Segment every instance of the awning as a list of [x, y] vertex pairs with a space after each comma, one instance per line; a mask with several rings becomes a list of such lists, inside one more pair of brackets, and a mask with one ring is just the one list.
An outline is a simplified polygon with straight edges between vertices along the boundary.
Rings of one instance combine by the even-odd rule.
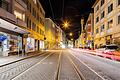
[[16, 25], [6, 21], [0, 18], [0, 27], [8, 30], [16, 32], [21, 34], [25, 34], [30, 33], [28, 31], [24, 29], [19, 27], [19, 26]]

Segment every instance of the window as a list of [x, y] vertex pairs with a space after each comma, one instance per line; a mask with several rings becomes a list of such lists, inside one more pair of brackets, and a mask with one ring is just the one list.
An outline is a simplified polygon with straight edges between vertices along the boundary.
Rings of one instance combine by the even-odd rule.
[[96, 8], [96, 13], [99, 9], [99, 4]]
[[36, 31], [35, 30], [35, 25], [36, 24], [32, 23], [32, 30]]
[[15, 17], [20, 19], [24, 21], [25, 21], [25, 14], [24, 14], [21, 12], [15, 10], [14, 13], [14, 15], [17, 16]]
[[120, 0], [118, 0], [118, 5], [120, 5]]
[[33, 1], [36, 5], [36, 0], [34, 0]]
[[32, 10], [32, 14], [34, 17], [34, 7]]
[[120, 14], [118, 17], [118, 24], [120, 24]]
[[31, 29], [31, 20], [29, 20], [29, 27], [27, 28]]
[[99, 28], [96, 29], [96, 34], [99, 33]]
[[108, 13], [110, 13], [113, 9], [113, 4], [111, 4], [108, 8]]
[[102, 33], [104, 29], [104, 25], [102, 25], [101, 27], [101, 31]]
[[105, 14], [104, 10], [101, 14], [101, 19], [104, 18]]
[[4, 0], [0, 0], [0, 7], [1, 7], [5, 10], [9, 12], [10, 12], [9, 7], [10, 4], [6, 1]]
[[99, 20], [99, 17], [96, 18], [96, 24]]
[[2, 0], [0, 0], [0, 7], [2, 7]]
[[30, 3], [29, 10], [31, 13], [31, 5]]
[[109, 20], [111, 21], [108, 21], [108, 29], [112, 27], [113, 25], [113, 20]]
[[105, 0], [101, 0], [101, 6], [104, 4]]

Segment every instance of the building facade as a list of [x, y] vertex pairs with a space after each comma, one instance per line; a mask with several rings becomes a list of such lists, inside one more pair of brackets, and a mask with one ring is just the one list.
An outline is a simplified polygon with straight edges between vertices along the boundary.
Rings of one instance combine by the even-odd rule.
[[28, 30], [30, 33], [26, 39], [24, 40], [25, 44], [23, 45], [26, 45], [25, 48], [27, 52], [29, 52], [39, 50], [44, 49], [44, 43], [45, 31], [44, 22], [45, 16], [45, 12], [40, 3], [39, 0], [23, 0], [24, 2], [27, 6], [27, 10], [25, 16], [26, 14], [25, 19], [25, 20], [27, 24], [27, 26], [26, 26]]
[[64, 43], [64, 38], [62, 37], [64, 37], [62, 29], [57, 25], [49, 18], [46, 18], [45, 21], [45, 37], [46, 35], [45, 45], [46, 49], [56, 49], [61, 48], [63, 43]]
[[92, 13], [90, 13], [85, 26], [86, 34], [86, 42], [85, 42], [88, 48], [89, 48], [93, 49], [94, 47], [94, 14]]
[[120, 0], [97, 0], [93, 6], [94, 10], [94, 36], [95, 48], [97, 48], [103, 45], [116, 43], [120, 43]]
[[[40, 46], [40, 41], [44, 41], [44, 27], [43, 22], [45, 15], [45, 13], [43, 9], [38, 0], [0, 0], [0, 55], [7, 56], [8, 56], [8, 53], [19, 53], [32, 51], [39, 50]], [[37, 10], [40, 9], [42, 10]], [[39, 16], [39, 20], [38, 18]], [[32, 5], [29, 5], [30, 4]], [[30, 37], [32, 38], [29, 38]]]

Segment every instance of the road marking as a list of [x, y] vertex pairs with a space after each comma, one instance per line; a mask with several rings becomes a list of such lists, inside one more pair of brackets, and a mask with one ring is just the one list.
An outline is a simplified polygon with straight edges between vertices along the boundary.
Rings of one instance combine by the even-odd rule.
[[70, 57], [69, 55], [67, 56], [73, 67], [78, 76], [80, 80], [86, 80], [82, 73], [80, 71], [77, 67], [76, 65]]
[[72, 55], [77, 59], [88, 68], [92, 71], [103, 80], [107, 80], [103, 77], [90, 67], [77, 57], [70, 52], [70, 49], [69, 51], [71, 55]]
[[54, 76], [54, 80], [59, 80], [59, 75], [60, 77], [59, 73], [60, 75], [60, 63], [62, 51], [61, 49], [58, 60], [57, 69]]
[[51, 55], [52, 55], [52, 53], [48, 55], [39, 62], [34, 65], [28, 69], [18, 75], [11, 79], [12, 80], [14, 80], [18, 78], [23, 75], [25, 74], [23, 73], [25, 73], [31, 69], [35, 67], [47, 58]]

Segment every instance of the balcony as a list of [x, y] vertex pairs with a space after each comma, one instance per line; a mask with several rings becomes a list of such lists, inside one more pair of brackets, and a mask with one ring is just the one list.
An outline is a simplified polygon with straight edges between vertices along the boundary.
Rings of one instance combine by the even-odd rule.
[[[20, 8], [20, 9], [23, 8], [26, 10], [27, 9], [27, 5], [21, 0], [15, 0], [17, 3], [19, 3], [14, 5]], [[21, 5], [17, 5], [19, 4], [20, 4]]]
[[11, 21], [16, 22], [16, 19], [14, 15], [5, 10], [1, 8], [0, 9], [0, 16], [6, 19], [11, 20]]
[[25, 22], [18, 18], [17, 19], [17, 24], [21, 26], [26, 27], [27, 25]]

